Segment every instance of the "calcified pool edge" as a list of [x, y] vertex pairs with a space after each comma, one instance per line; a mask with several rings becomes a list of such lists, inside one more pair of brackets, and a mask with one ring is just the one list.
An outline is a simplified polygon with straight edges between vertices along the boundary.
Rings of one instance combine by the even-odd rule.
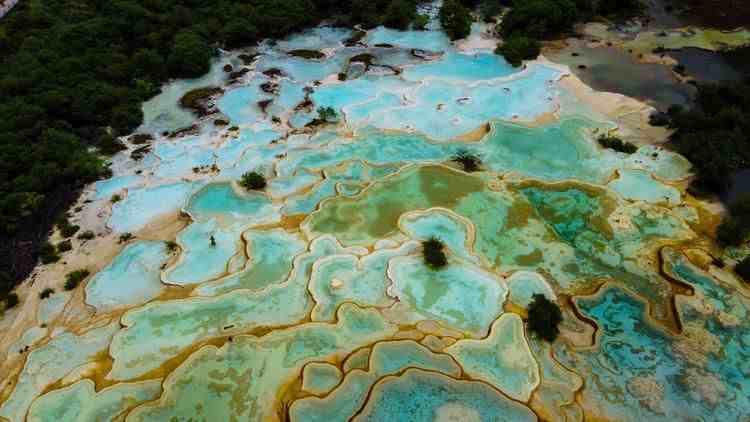
[[[349, 31], [322, 27], [259, 49], [260, 56], [245, 64], [237, 53], [225, 53], [201, 81], [176, 81], [144, 106], [146, 121], [142, 130], [156, 135], [152, 149], [138, 162], [127, 152], [113, 158], [114, 178], [91, 187], [81, 199], [92, 199], [76, 217], [82, 227], [103, 234], [65, 256], [66, 263], [38, 269], [31, 292], [58, 285], [65, 272], [84, 265], [96, 273], [74, 292], [58, 292], [41, 302], [31, 293], [5, 336], [0, 418], [12, 420], [247, 420], [494, 420], [501, 415], [516, 420], [736, 418], [750, 407], [748, 308], [750, 292], [729, 271], [714, 264], [718, 251], [704, 235], [716, 225], [716, 205], [698, 202], [685, 192], [690, 164], [658, 146], [668, 133], [647, 126], [648, 106], [620, 95], [593, 92], [563, 67], [542, 59], [515, 70], [487, 49], [494, 43], [477, 23], [469, 40], [454, 48], [440, 31], [400, 32], [379, 28], [368, 32], [360, 46], [344, 47]], [[215, 127], [216, 115], [201, 119], [192, 134], [171, 138], [161, 134], [196, 122], [175, 104], [188, 89], [211, 84], [225, 85], [226, 93], [214, 102], [229, 124]], [[522, 320], [534, 292], [560, 302], [564, 315], [560, 339], [550, 346], [526, 331]], [[432, 271], [421, 263], [420, 241], [438, 235], [446, 245], [449, 267]], [[594, 138], [611, 130], [642, 146], [631, 157], [600, 148]], [[465, 173], [449, 160], [462, 147], [482, 156], [482, 172]], [[247, 192], [234, 182], [250, 169], [263, 172], [270, 180], [265, 192]], [[318, 106], [330, 106], [340, 112], [340, 122], [309, 128]], [[323, 51], [324, 60], [291, 59], [285, 52], [301, 48]], [[226, 84], [223, 65], [248, 69], [237, 83]], [[373, 56], [370, 67], [352, 66], [349, 59], [365, 53]], [[118, 244], [122, 232], [132, 232], [136, 239]], [[746, 254], [732, 250], [727, 262]], [[442, 50], [442, 56], [411, 49]], [[347, 70], [347, 81], [335, 76]]]

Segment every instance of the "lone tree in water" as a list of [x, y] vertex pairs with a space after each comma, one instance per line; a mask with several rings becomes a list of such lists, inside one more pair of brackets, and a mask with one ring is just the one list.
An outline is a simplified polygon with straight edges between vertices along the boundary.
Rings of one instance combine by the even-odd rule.
[[476, 154], [465, 149], [461, 149], [451, 158], [451, 162], [452, 161], [461, 165], [464, 171], [469, 172], [474, 172], [479, 170], [482, 163], [481, 158]]
[[559, 334], [559, 330], [558, 326], [562, 319], [562, 314], [558, 305], [548, 299], [542, 294], [534, 294], [533, 301], [528, 308], [528, 326], [529, 330], [535, 333], [548, 342], [553, 342]]
[[255, 171], [245, 173], [242, 177], [239, 184], [244, 188], [248, 190], [263, 190], [266, 186], [266, 182], [265, 177], [261, 174]]
[[331, 107], [321, 107], [317, 109], [318, 115], [318, 119], [323, 122], [331, 122], [337, 118], [337, 112]]
[[422, 242], [424, 262], [430, 269], [437, 270], [447, 265], [447, 258], [443, 250], [444, 246], [442, 242], [434, 236], [429, 239]]

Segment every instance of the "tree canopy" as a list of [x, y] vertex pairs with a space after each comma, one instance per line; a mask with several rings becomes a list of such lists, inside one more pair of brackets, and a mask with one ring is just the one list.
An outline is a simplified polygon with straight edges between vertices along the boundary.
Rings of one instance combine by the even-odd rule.
[[439, 15], [440, 21], [443, 28], [451, 40], [461, 39], [466, 37], [470, 34], [471, 30], [472, 17], [468, 8], [457, 0], [445, 0], [440, 10]]
[[[0, 298], [8, 293], [16, 281], [26, 276], [36, 263], [42, 243], [60, 214], [74, 202], [82, 185], [108, 174], [102, 158], [122, 148], [115, 138], [133, 131], [142, 121], [141, 102], [158, 93], [161, 84], [169, 78], [198, 76], [206, 72], [217, 47], [230, 48], [253, 44], [261, 38], [282, 37], [334, 16], [341, 16], [344, 22], [353, 21], [356, 4], [374, 3], [381, 17], [391, 2], [378, 0], [371, 2], [337, 2], [330, 0], [276, 0], [199, 2], [194, 0], [117, 0], [106, 2], [95, 0], [29, 0], [21, 2], [0, 21], [0, 93], [0, 179]], [[405, 0], [415, 9], [415, 3]]]

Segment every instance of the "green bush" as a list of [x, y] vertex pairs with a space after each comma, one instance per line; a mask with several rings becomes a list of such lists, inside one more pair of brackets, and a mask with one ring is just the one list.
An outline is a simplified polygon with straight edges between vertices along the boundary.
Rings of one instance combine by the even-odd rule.
[[177, 250], [179, 246], [178, 245], [175, 241], [168, 241], [165, 246], [169, 252], [173, 252]]
[[750, 257], [746, 257], [738, 263], [735, 267], [735, 271], [746, 283], [750, 283]]
[[636, 152], [638, 148], [634, 145], [630, 143], [624, 141], [618, 137], [602, 135], [597, 140], [602, 147], [611, 149], [620, 152], [631, 154]]
[[54, 289], [50, 288], [45, 288], [39, 295], [40, 300], [42, 300], [46, 299], [53, 294], [55, 293]]
[[57, 247], [57, 251], [60, 253], [66, 252], [72, 250], [72, 244], [70, 240], [65, 240], [58, 243]]
[[451, 40], [461, 39], [467, 37], [471, 31], [472, 18], [469, 9], [456, 0], [445, 0], [439, 14], [439, 19], [444, 30]]
[[317, 111], [318, 115], [318, 119], [324, 122], [330, 122], [336, 120], [338, 116], [336, 110], [331, 107], [320, 107]]
[[89, 230], [87, 231], [85, 231], [79, 234], [77, 238], [80, 240], [90, 240], [95, 238], [95, 234], [93, 231]]
[[413, 25], [414, 29], [421, 30], [426, 30], [427, 26], [429, 22], [429, 18], [427, 15], [419, 14], [415, 17]]
[[429, 239], [422, 242], [423, 252], [423, 258], [426, 265], [433, 270], [437, 270], [446, 266], [447, 264], [447, 258], [444, 251], [444, 246], [442, 242], [434, 236]]
[[6, 296], [5, 301], [5, 309], [10, 309], [18, 305], [19, 301], [19, 296], [15, 293], [11, 293]]
[[461, 165], [464, 171], [469, 172], [474, 172], [479, 170], [482, 164], [481, 158], [476, 154], [464, 149], [460, 149], [450, 160]]
[[408, 28], [409, 24], [416, 18], [416, 3], [409, 0], [392, 0], [386, 9], [383, 19], [383, 24], [388, 27], [404, 30]]
[[559, 325], [562, 320], [562, 313], [558, 305], [548, 299], [542, 294], [534, 294], [532, 303], [528, 306], [528, 327], [531, 332], [535, 333], [541, 338], [549, 342], [553, 342], [557, 337], [559, 333]]
[[89, 276], [90, 272], [85, 269], [81, 269], [68, 273], [66, 276], [66, 281], [64, 285], [64, 289], [68, 291], [75, 289], [85, 278]]
[[119, 243], [125, 243], [129, 241], [134, 238], [134, 235], [133, 234], [129, 232], [124, 232], [126, 233], [122, 233], [119, 237]]
[[74, 225], [69, 222], [67, 214], [58, 220], [57, 225], [58, 228], [62, 237], [68, 238], [76, 234], [80, 228], [78, 225]]
[[516, 33], [505, 39], [505, 41], [496, 48], [495, 53], [498, 54], [503, 55], [507, 62], [516, 67], [521, 66], [523, 60], [529, 60], [536, 59], [540, 53], [540, 44], [536, 39], [527, 37]]
[[122, 200], [122, 196], [118, 194], [115, 194], [111, 197], [110, 202], [114, 204]]
[[40, 245], [39, 255], [40, 259], [43, 264], [48, 264], [52, 263], [57, 262], [60, 258], [54, 245], [52, 245], [48, 240]]
[[537, 39], [542, 39], [569, 31], [573, 25], [580, 17], [575, 3], [570, 0], [515, 0], [511, 10], [504, 18], [501, 25], [501, 33], [507, 37], [516, 33]]
[[252, 171], [253, 172], [248, 172], [243, 175], [239, 183], [243, 187], [248, 190], [262, 190], [266, 188], [267, 183], [264, 176], [258, 172]]

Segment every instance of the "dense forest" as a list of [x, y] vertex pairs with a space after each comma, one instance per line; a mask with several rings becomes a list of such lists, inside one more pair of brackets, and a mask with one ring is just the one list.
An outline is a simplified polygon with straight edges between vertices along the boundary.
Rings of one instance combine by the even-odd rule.
[[[695, 194], [723, 194], [732, 187], [733, 177], [736, 173], [750, 168], [750, 89], [750, 79], [746, 82], [732, 82], [699, 85], [698, 94], [693, 107], [687, 110], [677, 107], [670, 107], [668, 124], [676, 130], [671, 139], [671, 145], [679, 152], [689, 159], [693, 165], [696, 176], [690, 188]], [[730, 213], [719, 228], [717, 235], [720, 244], [735, 246], [741, 244], [750, 234], [750, 197], [745, 194], [733, 199], [729, 206]]]
[[0, 23], [0, 154], [0, 299], [32, 270], [41, 251], [48, 261], [56, 256], [44, 242], [54, 224], [72, 235], [75, 227], [67, 223], [64, 213], [76, 199], [83, 185], [105, 175], [104, 157], [122, 148], [116, 137], [132, 132], [142, 121], [141, 102], [158, 93], [160, 85], [170, 78], [198, 76], [206, 72], [218, 47], [231, 48], [251, 45], [261, 39], [282, 37], [326, 20], [335, 24], [372, 26], [380, 24], [404, 27], [416, 17], [416, 0], [356, 0], [349, 2], [330, 0], [220, 0], [213, 2], [190, 0], [23, 0]]
[[[107, 175], [105, 157], [123, 148], [116, 138], [131, 133], [142, 121], [141, 103], [159, 92], [160, 85], [171, 78], [195, 77], [205, 73], [218, 49], [249, 46], [264, 38], [279, 38], [324, 21], [332, 25], [373, 27], [381, 24], [395, 28], [422, 27], [426, 18], [417, 14], [418, 0], [357, 0], [342, 2], [331, 0], [220, 0], [208, 4], [194, 0], [23, 0], [0, 23], [0, 158], [0, 298], [4, 297], [16, 283], [28, 275], [41, 255], [44, 262], [55, 261], [55, 247], [44, 242], [55, 223], [66, 238], [74, 235], [78, 228], [68, 223], [65, 214], [85, 184]], [[570, 33], [574, 24], [597, 16], [620, 17], [636, 15], [644, 9], [640, 0], [446, 0], [439, 16], [446, 33], [454, 40], [468, 35], [475, 10], [490, 23], [505, 6], [512, 7], [497, 29], [509, 42], [497, 50], [515, 65], [539, 53], [539, 41]], [[674, 111], [671, 122], [680, 129], [673, 143], [701, 169], [701, 180], [710, 185], [745, 164], [744, 143], [731, 141], [728, 146], [700, 148], [696, 140], [709, 135], [691, 130], [692, 112], [720, 129], [728, 140], [740, 139], [740, 131], [747, 133], [746, 104], [721, 108], [721, 113], [708, 110], [719, 98], [707, 88], [703, 90], [695, 112]]]

